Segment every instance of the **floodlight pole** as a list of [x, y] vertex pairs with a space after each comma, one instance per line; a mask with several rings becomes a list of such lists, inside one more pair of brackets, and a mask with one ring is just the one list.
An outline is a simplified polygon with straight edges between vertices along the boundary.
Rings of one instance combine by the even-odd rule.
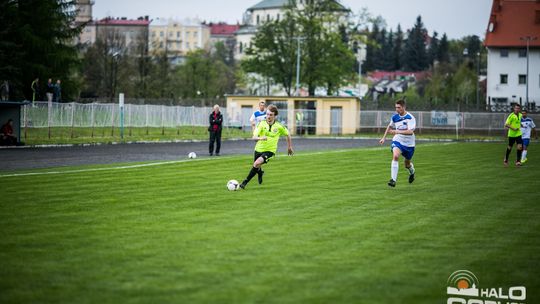
[[527, 54], [526, 61], [526, 107], [529, 107], [529, 49], [530, 41], [533, 41], [538, 39], [538, 37], [535, 37], [528, 36], [524, 37], [520, 37], [520, 40], [525, 41], [526, 41], [526, 50]]

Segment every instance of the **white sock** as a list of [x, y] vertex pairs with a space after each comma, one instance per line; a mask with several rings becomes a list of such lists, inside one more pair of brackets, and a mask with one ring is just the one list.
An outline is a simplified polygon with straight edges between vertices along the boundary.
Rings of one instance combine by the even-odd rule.
[[410, 176], [411, 175], [415, 173], [415, 171], [413, 163], [410, 163], [410, 167], [406, 169], [410, 170], [409, 171]]
[[397, 181], [398, 172], [399, 168], [399, 164], [398, 161], [394, 161], [394, 159], [391, 163], [391, 176], [392, 180]]
[[525, 151], [522, 151], [522, 156], [521, 160], [524, 161], [522, 160], [526, 159], [527, 154], [527, 150], [523, 150]]

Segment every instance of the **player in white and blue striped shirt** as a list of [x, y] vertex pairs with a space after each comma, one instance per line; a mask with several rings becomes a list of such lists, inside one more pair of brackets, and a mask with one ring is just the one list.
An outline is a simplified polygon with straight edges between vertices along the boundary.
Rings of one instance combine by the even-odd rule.
[[538, 139], [537, 135], [534, 122], [530, 117], [527, 117], [527, 110], [523, 108], [522, 112], [521, 127], [522, 134], [523, 148], [521, 159], [521, 163], [525, 163], [527, 160], [527, 149], [529, 145], [531, 136], [531, 133], [534, 133], [535, 138]]
[[379, 142], [382, 144], [385, 142], [387, 134], [394, 134], [391, 147], [393, 155], [393, 158], [391, 164], [391, 178], [387, 185], [392, 187], [396, 186], [397, 177], [398, 175], [399, 165], [398, 161], [401, 154], [405, 159], [404, 164], [409, 172], [409, 183], [412, 183], [415, 179], [415, 171], [414, 166], [411, 160], [413, 156], [415, 148], [415, 138], [414, 131], [416, 127], [416, 121], [414, 116], [406, 111], [406, 105], [404, 99], [398, 99], [395, 104], [396, 114], [393, 115], [389, 124], [387, 127], [383, 136]]
[[251, 116], [250, 118], [250, 122], [252, 127], [252, 131], [254, 131], [259, 122], [266, 120], [266, 103], [263, 101], [262, 100], [259, 104], [259, 110], [255, 111]]

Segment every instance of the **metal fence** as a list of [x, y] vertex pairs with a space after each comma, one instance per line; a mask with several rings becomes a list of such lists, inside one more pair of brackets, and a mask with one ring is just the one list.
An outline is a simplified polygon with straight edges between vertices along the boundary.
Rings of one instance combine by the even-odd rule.
[[[118, 104], [107, 104], [93, 103], [89, 104], [69, 103], [53, 103], [49, 107], [47, 103], [38, 102], [33, 105], [24, 105], [22, 126], [32, 128], [57, 127], [116, 127], [120, 125], [120, 113]], [[377, 131], [386, 128], [394, 111], [359, 111], [354, 122], [343, 118], [350, 113], [334, 112], [326, 113], [320, 110], [302, 110], [282, 109], [278, 118], [290, 128], [294, 128], [297, 134], [315, 134], [318, 128], [329, 128], [332, 134], [342, 134], [344, 129], [352, 129], [358, 132]], [[212, 111], [212, 107], [194, 107], [155, 105], [140, 105], [126, 104], [124, 110], [124, 127], [168, 127], [191, 126], [208, 126], [208, 117]], [[434, 111], [411, 112], [416, 118], [418, 132], [433, 130], [432, 131], [444, 133], [460, 131], [468, 131], [482, 133], [498, 132], [504, 130], [504, 122], [509, 113], [485, 113], [446, 111]], [[226, 107], [222, 109], [225, 127], [238, 127], [249, 129], [250, 124], [247, 117], [229, 117]], [[528, 114], [533, 120], [540, 121], [540, 114]]]

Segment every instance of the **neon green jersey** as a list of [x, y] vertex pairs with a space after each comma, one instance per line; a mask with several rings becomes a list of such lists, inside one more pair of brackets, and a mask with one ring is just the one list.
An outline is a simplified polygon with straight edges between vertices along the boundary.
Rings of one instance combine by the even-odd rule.
[[277, 150], [279, 138], [281, 135], [286, 136], [290, 135], [287, 128], [280, 123], [276, 121], [270, 126], [266, 120], [259, 123], [254, 131], [253, 135], [259, 137], [266, 136], [268, 140], [259, 140], [255, 147], [255, 152], [272, 152], [275, 154]]
[[508, 131], [508, 137], [517, 137], [522, 135], [521, 127], [521, 123], [522, 115], [520, 112], [517, 116], [515, 113], [511, 113], [508, 117], [505, 123], [505, 125], [509, 125], [511, 127], [515, 129], [517, 129], [517, 131], [510, 129]]

